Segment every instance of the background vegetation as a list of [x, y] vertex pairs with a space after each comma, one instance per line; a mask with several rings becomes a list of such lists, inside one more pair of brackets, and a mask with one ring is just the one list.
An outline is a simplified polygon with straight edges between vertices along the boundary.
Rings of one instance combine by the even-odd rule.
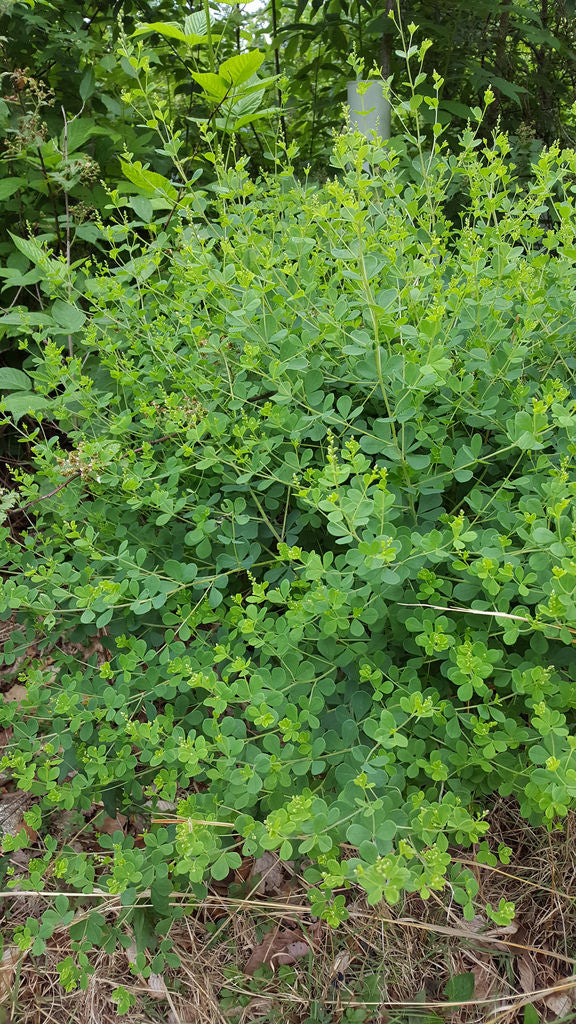
[[[39, 309], [38, 282], [22, 273], [22, 255], [14, 250], [8, 231], [42, 238], [56, 253], [75, 260], [103, 247], [98, 218], [107, 218], [107, 187], [126, 189], [119, 162], [124, 150], [173, 180], [182, 177], [174, 152], [164, 148], [161, 126], [167, 121], [180, 138], [179, 156], [189, 180], [196, 169], [206, 178], [211, 169], [201, 123], [227, 130], [227, 147], [247, 157], [252, 173], [275, 166], [278, 115], [265, 113], [282, 102], [281, 129], [296, 169], [308, 167], [314, 179], [326, 176], [334, 130], [340, 130], [347, 79], [356, 76], [347, 61], [354, 47], [367, 72], [374, 66], [393, 78], [396, 91], [407, 98], [398, 29], [388, 15], [393, 12], [406, 25], [414, 21], [433, 44], [423, 60], [428, 83], [419, 85], [422, 97], [433, 94], [431, 71], [436, 69], [445, 82], [437, 115], [454, 139], [489, 85], [496, 95], [482, 130], [488, 134], [498, 121], [510, 135], [515, 154], [523, 165], [545, 143], [573, 144], [575, 117], [575, 12], [573, 0], [457, 0], [441, 5], [431, 0], [385, 0], [304, 0], [244, 5], [213, 4], [211, 8], [211, 40], [206, 37], [206, 7], [177, 0], [101, 1], [85, 8], [65, 0], [1, 0], [0, 21], [3, 55], [0, 131], [5, 141], [1, 155], [4, 177], [0, 187], [4, 300]], [[233, 55], [256, 49], [262, 53], [262, 91], [245, 97], [232, 122], [215, 108], [222, 97], [197, 78]], [[146, 110], [138, 100], [143, 86], [147, 94]], [[134, 65], [136, 53], [146, 54], [143, 65]]]

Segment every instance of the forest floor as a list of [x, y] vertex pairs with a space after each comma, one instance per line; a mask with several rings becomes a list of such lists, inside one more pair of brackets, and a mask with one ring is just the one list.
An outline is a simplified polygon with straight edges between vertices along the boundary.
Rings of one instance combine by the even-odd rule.
[[[335, 929], [310, 917], [304, 884], [291, 863], [283, 864], [271, 853], [254, 862], [247, 859], [238, 872], [214, 889], [201, 905], [190, 909], [170, 933], [182, 966], [163, 975], [135, 976], [128, 967], [136, 946], [111, 956], [101, 953], [91, 957], [94, 971], [85, 990], [67, 992], [60, 986], [57, 966], [68, 953], [66, 933], [55, 933], [44, 956], [35, 958], [7, 945], [0, 970], [0, 1024], [77, 1024], [111, 1024], [123, 1019], [133, 1024], [351, 1024], [470, 1024], [481, 1021], [492, 1024], [529, 1024], [576, 1017], [576, 913], [576, 815], [570, 815], [561, 831], [530, 828], [510, 802], [500, 801], [491, 809], [491, 836], [512, 849], [508, 866], [478, 864], [474, 850], [454, 851], [454, 858], [475, 871], [480, 888], [476, 904], [497, 906], [502, 898], [516, 903], [516, 916], [511, 926], [498, 927], [480, 915], [467, 923], [446, 890], [425, 901], [413, 895], [397, 906], [368, 907], [356, 893], [348, 894], [349, 919]], [[22, 892], [4, 899], [4, 912], [11, 926], [40, 914], [42, 897]], [[119, 1016], [118, 988], [130, 993], [132, 1006]], [[100, 910], [112, 917], [122, 909], [109, 900]]]

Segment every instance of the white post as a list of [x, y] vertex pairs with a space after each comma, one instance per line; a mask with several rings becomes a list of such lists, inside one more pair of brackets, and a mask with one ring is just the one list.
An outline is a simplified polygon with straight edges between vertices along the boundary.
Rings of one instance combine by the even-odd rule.
[[[384, 98], [383, 81], [371, 80], [367, 83], [359, 81], [349, 82], [347, 88], [350, 126], [361, 132], [369, 140], [373, 137], [373, 133], [383, 139], [389, 139], [391, 132], [391, 110], [389, 101]], [[361, 96], [359, 86], [367, 89]]]

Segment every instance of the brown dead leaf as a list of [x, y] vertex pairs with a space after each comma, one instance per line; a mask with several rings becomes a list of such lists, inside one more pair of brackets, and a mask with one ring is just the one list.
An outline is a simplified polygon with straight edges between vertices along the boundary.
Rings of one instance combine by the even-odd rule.
[[561, 1018], [565, 1017], [570, 1011], [572, 1007], [572, 1001], [568, 995], [561, 993], [557, 995], [551, 995], [545, 998], [544, 1002], [546, 1006], [556, 1017]]
[[264, 1017], [269, 1020], [271, 1012], [275, 1007], [275, 1001], [273, 997], [267, 996], [262, 996], [251, 999], [246, 1008], [246, 1012], [251, 1014], [250, 1019], [251, 1024], [255, 1024], [256, 1018], [260, 1017]]
[[21, 826], [24, 830], [29, 839], [30, 843], [34, 844], [38, 837], [38, 832], [33, 828], [27, 824], [23, 821]]
[[89, 645], [77, 642], [69, 641], [64, 641], [59, 644], [61, 650], [66, 654], [70, 655], [83, 664], [87, 663], [92, 656], [96, 653], [96, 662], [99, 668], [108, 659], [100, 638], [103, 633], [99, 633]]
[[99, 832], [112, 836], [116, 831], [124, 831], [128, 818], [119, 812], [114, 818], [106, 816], [98, 823], [97, 827]]
[[559, 980], [555, 984], [555, 991], [544, 997], [543, 1001], [547, 1008], [557, 1017], [563, 1017], [572, 1011], [576, 1001], [576, 977], [570, 976]]
[[14, 684], [4, 693], [3, 697], [5, 702], [16, 702], [21, 703], [26, 698], [27, 692], [26, 686], [19, 684]]
[[[166, 812], [175, 812], [177, 805], [176, 801], [170, 801], [162, 799], [158, 799], [155, 806], [157, 811]], [[152, 800], [147, 800], [146, 805], [148, 806], [152, 804]]]
[[9, 619], [0, 621], [0, 650], [4, 648], [6, 642], [17, 627], [16, 618], [13, 614]]
[[151, 973], [148, 978], [147, 985], [149, 993], [154, 999], [166, 999], [168, 996], [167, 988], [162, 976]]
[[506, 939], [516, 934], [519, 927], [518, 923], [514, 920], [511, 924], [504, 926], [497, 926], [491, 925], [483, 915], [475, 915], [473, 919], [465, 924], [467, 930], [476, 934], [480, 943], [483, 937], [489, 939], [488, 949], [500, 949], [507, 952], [508, 946], [504, 943], [493, 941], [499, 938]]
[[23, 955], [21, 950], [15, 946], [8, 946], [4, 950], [0, 964], [0, 1003], [11, 997], [12, 993], [14, 976], [18, 962]]
[[0, 835], [6, 834], [17, 835], [23, 826], [23, 813], [30, 807], [31, 799], [29, 793], [18, 791], [12, 792], [4, 792], [0, 794]]
[[290, 965], [296, 962], [300, 957], [305, 956], [311, 951], [311, 945], [300, 929], [288, 929], [278, 930], [274, 929], [266, 935], [261, 943], [255, 947], [244, 968], [244, 972], [249, 975], [253, 975], [258, 968], [264, 964], [275, 970], [281, 964]]
[[19, 873], [27, 869], [30, 861], [33, 855], [33, 851], [29, 850], [17, 850], [10, 853], [10, 864], [19, 869]]
[[138, 953], [137, 947], [135, 942], [131, 942], [131, 943], [125, 950], [125, 955], [129, 966], [135, 963]]
[[471, 968], [475, 978], [474, 989], [474, 998], [479, 1001], [488, 999], [492, 995], [496, 980], [494, 974], [488, 967], [481, 963], [477, 963]]
[[471, 931], [484, 934], [491, 937], [502, 936], [502, 937], [514, 935], [518, 932], [519, 924], [517, 921], [513, 921], [509, 924], [504, 926], [498, 926], [490, 925], [486, 917], [482, 915], [478, 914], [470, 922], [466, 922], [467, 928]]
[[262, 895], [277, 896], [286, 892], [289, 873], [280, 859], [273, 852], [265, 851], [261, 857], [255, 859], [250, 872], [249, 879], [260, 879], [254, 891]]
[[519, 982], [523, 993], [526, 994], [534, 992], [536, 988], [536, 981], [533, 963], [527, 954], [523, 954], [517, 958], [517, 967]]
[[4, 729], [0, 729], [0, 749], [2, 749], [9, 745], [12, 739], [13, 735], [13, 727], [9, 727]]
[[333, 962], [331, 969], [331, 974], [333, 975], [344, 974], [350, 964], [352, 958], [349, 951], [345, 950], [338, 953]]
[[251, 857], [244, 857], [239, 867], [235, 869], [235, 881], [239, 884], [247, 883], [251, 876], [252, 866], [253, 862]]
[[335, 988], [339, 988], [345, 981], [345, 974], [352, 960], [352, 954], [347, 950], [343, 950], [338, 953], [331, 965], [330, 970], [330, 984]]

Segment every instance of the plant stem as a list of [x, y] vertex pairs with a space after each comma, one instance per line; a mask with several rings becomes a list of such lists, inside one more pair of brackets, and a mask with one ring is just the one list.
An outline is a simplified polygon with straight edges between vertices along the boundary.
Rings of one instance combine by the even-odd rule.
[[203, 4], [206, 21], [206, 28], [207, 44], [210, 70], [214, 74], [216, 68], [213, 42], [211, 30], [210, 11], [209, 0], [203, 0]]
[[[71, 230], [68, 189], [65, 184], [64, 191], [65, 219], [65, 255], [68, 274], [68, 296], [69, 300], [71, 288], [70, 283], [71, 248]], [[68, 121], [64, 106], [61, 107], [64, 122], [63, 135], [63, 156], [66, 171], [68, 166]], [[74, 352], [72, 338], [71, 334], [67, 334], [67, 339], [69, 355], [73, 357]]]
[[[281, 74], [281, 70], [279, 54], [278, 25], [278, 17], [276, 4], [276, 0], [271, 0], [272, 32], [272, 42], [274, 50], [275, 71], [279, 80]], [[284, 144], [287, 145], [287, 135], [285, 118], [283, 112], [280, 116], [280, 120], [283, 136]], [[277, 99], [278, 105], [282, 110], [283, 100], [281, 90], [278, 81], [277, 88]]]

